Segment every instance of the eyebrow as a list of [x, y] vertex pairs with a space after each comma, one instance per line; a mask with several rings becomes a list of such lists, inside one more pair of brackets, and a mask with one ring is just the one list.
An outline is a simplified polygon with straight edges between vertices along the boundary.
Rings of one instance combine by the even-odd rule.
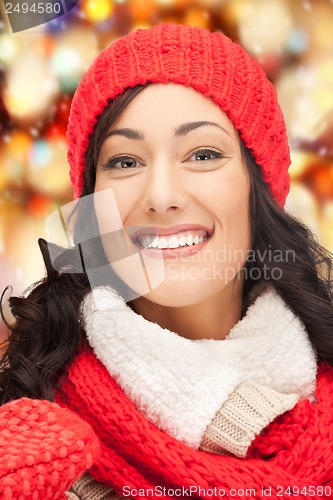
[[195, 122], [190, 122], [182, 124], [176, 128], [175, 133], [176, 136], [183, 136], [192, 131], [200, 127], [205, 126], [212, 126], [217, 127], [222, 130], [227, 134], [230, 136], [229, 132], [223, 127], [217, 123], [216, 122], [206, 121], [193, 121]]
[[[196, 129], [200, 127], [207, 126], [212, 126], [217, 127], [226, 133], [230, 137], [230, 133], [223, 127], [216, 122], [206, 121], [196, 121], [184, 123], [180, 125], [175, 129], [174, 133], [176, 137], [183, 136]], [[129, 128], [122, 128], [118, 129], [112, 130], [107, 133], [106, 138], [114, 135], [118, 135], [123, 136], [129, 139], [136, 140], [144, 140], [144, 135], [137, 130]]]

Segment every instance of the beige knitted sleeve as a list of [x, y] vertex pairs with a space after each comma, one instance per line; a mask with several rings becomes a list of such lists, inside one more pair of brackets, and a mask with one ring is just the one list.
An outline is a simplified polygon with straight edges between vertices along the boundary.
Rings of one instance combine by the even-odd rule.
[[199, 449], [225, 455], [235, 455], [239, 457], [245, 457], [248, 449], [255, 437], [271, 422], [279, 415], [293, 408], [299, 399], [296, 394], [286, 394], [280, 393], [266, 386], [253, 383], [242, 383], [236, 388], [228, 399], [224, 403], [206, 429], [201, 442]]
[[66, 494], [67, 498], [70, 500], [120, 500], [123, 498], [115, 493], [113, 489], [105, 485], [94, 480], [89, 473], [85, 473], [79, 480], [77, 480], [71, 488]]

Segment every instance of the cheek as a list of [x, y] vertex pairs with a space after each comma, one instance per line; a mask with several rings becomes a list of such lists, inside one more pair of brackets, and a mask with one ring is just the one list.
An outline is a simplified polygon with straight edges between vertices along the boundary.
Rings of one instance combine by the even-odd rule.
[[250, 245], [250, 231], [249, 208], [249, 190], [247, 186], [243, 186], [243, 190], [240, 185], [238, 191], [234, 193], [233, 200], [230, 202], [227, 223], [232, 233], [234, 239], [238, 242], [240, 246], [247, 247]]
[[226, 222], [237, 230], [237, 225], [240, 224], [243, 226], [248, 224], [249, 210], [249, 198], [250, 188], [248, 180], [245, 175], [237, 175], [237, 171], [228, 175], [220, 176], [220, 179], [217, 178], [211, 182], [209, 186], [201, 185], [201, 191], [207, 193], [205, 196], [212, 209], [217, 216], [219, 220]]
[[123, 181], [119, 182], [111, 180], [99, 179], [97, 176], [95, 187], [95, 209], [100, 228], [101, 229], [109, 224], [110, 217], [114, 220], [116, 220], [117, 229], [119, 229], [126, 220], [128, 216], [132, 213], [137, 201], [138, 193], [139, 192], [137, 188], [133, 186], [133, 183]]
[[213, 193], [210, 191], [211, 200], [215, 200], [211, 202], [212, 210], [217, 222], [219, 238], [216, 242], [219, 248], [230, 251], [233, 256], [232, 260], [239, 262], [246, 260], [247, 253], [250, 249], [251, 241], [251, 236], [249, 214], [249, 194], [250, 190], [247, 178], [243, 176], [236, 176], [228, 182], [225, 178], [222, 189], [215, 188]]

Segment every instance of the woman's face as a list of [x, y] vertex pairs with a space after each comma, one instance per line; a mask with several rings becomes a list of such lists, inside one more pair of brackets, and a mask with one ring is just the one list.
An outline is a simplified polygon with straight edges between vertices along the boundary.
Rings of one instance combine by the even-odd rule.
[[[95, 207], [101, 235], [108, 232], [115, 202], [127, 236], [131, 236], [130, 252], [139, 253], [140, 259], [127, 260], [127, 264], [122, 266], [116, 262], [114, 245], [108, 245], [108, 238], [102, 236], [102, 243], [106, 254], [120, 278], [147, 299], [157, 304], [171, 307], [195, 304], [225, 292], [227, 288], [238, 287], [238, 293], [242, 293], [242, 279], [235, 277], [245, 263], [250, 246], [249, 203], [249, 178], [242, 159], [238, 137], [232, 123], [213, 101], [189, 87], [169, 83], [150, 85], [134, 98], [113, 124], [99, 154], [96, 170]], [[163, 271], [154, 281], [154, 272], [160, 273], [162, 263]]]

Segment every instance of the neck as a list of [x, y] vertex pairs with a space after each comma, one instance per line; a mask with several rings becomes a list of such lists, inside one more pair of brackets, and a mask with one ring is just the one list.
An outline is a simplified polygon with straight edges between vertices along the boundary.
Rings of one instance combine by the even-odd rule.
[[224, 289], [200, 303], [181, 307], [168, 307], [150, 301], [144, 297], [140, 297], [132, 301], [131, 305], [134, 311], [142, 316], [146, 319], [176, 333], [181, 336], [192, 340], [207, 338], [221, 340], [225, 338], [236, 323], [241, 319], [242, 299], [242, 283], [237, 279], [235, 283], [231, 282]]

